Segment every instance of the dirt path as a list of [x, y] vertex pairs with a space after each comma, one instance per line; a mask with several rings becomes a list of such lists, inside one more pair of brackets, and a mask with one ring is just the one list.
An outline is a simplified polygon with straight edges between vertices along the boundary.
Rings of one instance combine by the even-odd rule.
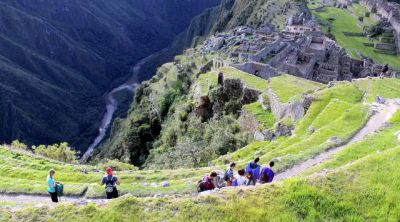
[[[363, 139], [368, 135], [384, 127], [387, 122], [400, 107], [400, 100], [388, 100], [386, 104], [373, 104], [372, 107], [374, 113], [367, 122], [365, 126], [357, 133], [344, 145], [331, 149], [293, 167], [283, 172], [276, 175], [275, 181], [278, 181], [297, 176], [299, 175], [309, 168], [322, 163], [333, 157], [337, 153], [350, 144], [361, 141]], [[20, 195], [0, 194], [0, 208], [5, 208], [14, 211], [28, 206], [32, 206], [36, 207], [45, 206], [55, 207], [56, 205], [51, 203], [49, 196], [27, 195]], [[62, 197], [60, 203], [71, 203], [79, 206], [86, 205], [89, 203], [94, 203], [97, 205], [104, 205], [109, 200], [101, 199], [87, 199], [84, 197]]]
[[332, 157], [337, 153], [347, 146], [352, 143], [358, 142], [370, 134], [384, 127], [387, 122], [396, 112], [400, 107], [399, 101], [393, 100], [387, 100], [386, 104], [381, 104], [373, 103], [372, 107], [375, 113], [370, 118], [364, 127], [357, 133], [353, 136], [351, 140], [344, 145], [331, 149], [325, 152], [320, 154], [313, 158], [301, 163], [296, 165], [289, 169], [276, 175], [275, 181], [277, 181], [289, 178], [294, 177], [302, 173], [309, 168], [320, 164], [326, 161]]
[[[21, 209], [25, 207], [40, 207], [45, 206], [54, 207], [57, 205], [51, 202], [50, 196], [38, 195], [30, 195], [22, 194], [24, 195], [10, 194], [0, 194], [0, 209], [5, 209], [13, 211]], [[82, 205], [86, 205], [89, 203], [94, 203], [97, 205], [103, 205], [109, 201], [105, 199], [87, 199], [83, 197], [62, 197], [58, 199], [60, 203], [66, 203], [73, 204], [78, 206]]]

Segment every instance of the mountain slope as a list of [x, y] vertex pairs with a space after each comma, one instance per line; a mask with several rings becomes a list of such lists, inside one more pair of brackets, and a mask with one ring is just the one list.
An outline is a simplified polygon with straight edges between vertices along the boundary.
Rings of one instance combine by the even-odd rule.
[[192, 17], [200, 13], [206, 8], [214, 6], [219, 0], [195, 1], [191, 0], [179, 1], [143, 0], [127, 1], [86, 1], [75, 0], [69, 1], [11, 1], [5, 0], [0, 2], [0, 114], [0, 142], [9, 142], [14, 139], [19, 139], [29, 144], [50, 143], [66, 141], [82, 150], [87, 147], [96, 131], [99, 120], [104, 108], [102, 95], [114, 85], [123, 81], [128, 77], [131, 65], [140, 59], [168, 46], [180, 32], [184, 31]]

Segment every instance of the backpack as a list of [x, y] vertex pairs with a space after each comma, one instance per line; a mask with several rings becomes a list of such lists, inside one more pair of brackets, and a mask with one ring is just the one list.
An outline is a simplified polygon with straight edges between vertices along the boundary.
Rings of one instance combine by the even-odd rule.
[[228, 173], [228, 170], [226, 170], [224, 174], [224, 178], [223, 176], [224, 181], [229, 181], [230, 179], [230, 177]]
[[64, 195], [63, 188], [63, 184], [57, 184], [56, 187], [56, 191], [58, 196], [63, 196]]
[[110, 180], [108, 177], [107, 175], [106, 180], [107, 178], [106, 183], [106, 192], [109, 193], [113, 193], [114, 191], [115, 186], [114, 185], [114, 180], [113, 182], [114, 177], [110, 177], [112, 178]]
[[204, 183], [206, 183], [202, 180], [199, 180], [197, 184], [197, 192], [199, 192], [199, 193], [204, 191], [205, 190], [204, 187]]

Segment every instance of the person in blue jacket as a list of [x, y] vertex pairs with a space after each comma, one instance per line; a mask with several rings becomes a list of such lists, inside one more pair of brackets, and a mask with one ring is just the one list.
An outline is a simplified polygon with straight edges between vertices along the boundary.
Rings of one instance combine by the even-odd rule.
[[257, 163], [261, 160], [258, 157], [254, 159], [254, 161], [249, 162], [246, 166], [245, 171], [247, 179], [248, 180], [247, 185], [256, 185], [257, 180], [260, 179], [260, 165]]

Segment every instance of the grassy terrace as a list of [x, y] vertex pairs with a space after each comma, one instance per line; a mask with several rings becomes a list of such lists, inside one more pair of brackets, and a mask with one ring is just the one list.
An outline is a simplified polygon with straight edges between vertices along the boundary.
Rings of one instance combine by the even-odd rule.
[[[62, 182], [65, 186], [65, 194], [71, 196], [79, 196], [84, 194], [87, 188], [86, 197], [104, 197], [104, 188], [100, 187], [100, 183], [103, 173], [101, 172], [93, 172], [93, 167], [89, 166], [71, 165], [53, 161], [35, 156], [29, 156], [22, 154], [17, 150], [11, 151], [4, 147], [0, 146], [0, 161], [1, 165], [0, 170], [0, 175], [3, 179], [0, 183], [0, 193], [15, 193], [38, 194], [47, 195], [45, 188], [45, 182], [48, 170], [52, 168], [56, 170], [56, 180]], [[190, 193], [195, 190], [194, 183], [203, 175], [207, 173], [211, 170], [205, 167], [201, 169], [165, 170], [135, 171], [124, 171], [116, 172], [116, 176], [120, 178], [122, 182], [120, 189], [122, 193], [130, 193], [136, 196], [147, 196], [157, 194], [167, 194]], [[170, 183], [170, 187], [160, 187], [160, 182], [165, 180]], [[88, 174], [83, 173], [83, 168], [88, 168]]]
[[367, 90], [368, 92], [366, 99], [367, 102], [373, 102], [375, 99], [377, 95], [381, 96], [385, 98], [400, 98], [400, 81], [391, 79], [385, 79], [381, 80], [377, 79], [374, 79], [370, 80], [358, 80], [358, 81], [360, 85], [363, 90]]
[[259, 102], [255, 102], [255, 103], [250, 104], [243, 107], [244, 110], [252, 114], [256, 119], [263, 127], [263, 128], [268, 129], [273, 127], [275, 123], [275, 118], [274, 116], [270, 110], [264, 110]]
[[318, 13], [316, 10], [312, 10], [313, 15], [315, 16], [326, 25], [329, 24], [329, 19], [335, 19], [332, 23], [332, 29], [331, 31], [336, 40], [342, 47], [346, 49], [349, 54], [354, 58], [359, 59], [361, 55], [370, 57], [376, 61], [376, 62], [384, 64], [387, 63], [391, 66], [396, 68], [400, 68], [400, 57], [393, 55], [388, 55], [375, 52], [373, 47], [367, 47], [362, 43], [372, 43], [377, 40], [370, 41], [365, 37], [349, 37], [344, 35], [343, 32], [363, 33], [363, 31], [357, 24], [358, 20], [345, 10], [332, 7], [325, 7], [324, 11]]
[[325, 88], [325, 85], [315, 82], [296, 77], [289, 75], [282, 75], [277, 78], [272, 78], [268, 85], [274, 92], [279, 98], [281, 102], [286, 103], [290, 101], [301, 97], [302, 94], [308, 94], [312, 93], [316, 90]]
[[[221, 164], [227, 160], [233, 160], [239, 162], [241, 166], [257, 156], [261, 156], [263, 164], [275, 158], [279, 159], [278, 170], [283, 170], [297, 163], [307, 159], [335, 145], [326, 141], [333, 137], [337, 137], [346, 142], [366, 121], [368, 117], [368, 106], [362, 105], [363, 92], [356, 87], [354, 83], [339, 83], [334, 87], [325, 89], [312, 94], [318, 99], [312, 104], [304, 118], [297, 122], [295, 128], [294, 135], [290, 137], [281, 137], [274, 141], [270, 142], [257, 142], [249, 145], [235, 152], [219, 158], [215, 163]], [[291, 87], [286, 87], [287, 91], [291, 91]], [[314, 132], [309, 131], [310, 128], [314, 128]]]
[[[244, 188], [223, 191], [213, 195], [193, 197], [187, 196], [180, 198], [147, 198], [139, 199], [129, 195], [102, 206], [91, 205], [80, 207], [72, 205], [62, 205], [54, 209], [40, 208], [28, 208], [13, 213], [0, 210], [0, 221], [52, 221], [56, 220], [75, 221], [103, 221], [107, 220], [152, 221], [160, 221], [167, 218], [171, 221], [248, 221], [262, 221], [266, 218], [276, 221], [398, 221], [400, 217], [400, 196], [398, 189], [400, 182], [400, 142], [394, 135], [400, 131], [400, 110], [390, 121], [391, 127], [372, 135], [365, 140], [347, 147], [336, 155], [332, 160], [308, 170], [303, 176], [308, 176], [319, 172], [323, 169], [329, 169], [327, 173], [285, 181], [252, 189]], [[256, 156], [261, 156], [263, 164], [273, 158], [277, 158], [277, 172], [316, 155], [334, 145], [326, 141], [335, 136], [345, 141], [367, 121], [369, 107], [362, 102], [371, 102], [377, 94], [390, 98], [400, 97], [400, 80], [392, 79], [366, 79], [351, 83], [347, 82], [337, 83], [334, 87], [313, 91], [312, 95], [317, 98], [312, 104], [304, 118], [295, 123], [294, 135], [290, 137], [282, 137], [274, 141], [256, 142], [216, 160], [214, 169], [223, 169], [223, 160], [235, 160], [241, 167]], [[104, 173], [93, 171], [93, 167], [65, 164], [34, 156], [28, 156], [17, 151], [11, 151], [4, 147], [0, 147], [0, 176], [4, 179], [0, 183], [0, 192], [13, 193], [31, 193], [45, 194], [45, 179], [48, 169], [53, 168], [57, 171], [56, 178], [65, 184], [66, 193], [70, 195], [80, 195], [87, 186], [86, 197], [102, 197], [105, 190], [98, 183]], [[121, 171], [116, 173], [123, 183], [120, 189], [123, 193], [130, 193], [137, 196], [194, 192], [194, 183], [212, 168], [195, 169], [135, 171]], [[245, 107], [256, 114], [260, 111], [260, 104], [255, 103]], [[287, 91], [305, 83], [300, 79], [291, 84], [287, 84]], [[152, 186], [165, 180], [172, 185], [166, 188]], [[282, 76], [272, 81], [283, 82], [287, 76]], [[83, 174], [83, 166], [88, 168], [89, 174]], [[293, 89], [298, 94], [305, 93], [301, 90]], [[10, 203], [0, 203], [0, 205], [10, 206]], [[267, 113], [260, 113], [262, 119]], [[291, 99], [294, 95], [285, 97]]]
[[267, 81], [263, 79], [253, 75], [248, 75], [250, 74], [246, 73], [234, 68], [226, 67], [228, 68], [222, 68], [218, 71], [211, 71], [205, 74], [200, 75], [200, 76], [197, 81], [200, 86], [201, 91], [201, 95], [207, 95], [210, 88], [217, 85], [217, 79], [219, 71], [223, 73], [225, 79], [241, 79], [247, 87], [261, 91], [265, 91], [265, 90], [267, 86]]
[[271, 221], [397, 221], [400, 217], [400, 195], [398, 191], [400, 174], [400, 146], [368, 157], [358, 159], [354, 163], [323, 176], [313, 177], [306, 179], [295, 179], [247, 190], [243, 188], [223, 191], [214, 195], [194, 197], [186, 197], [178, 199], [164, 198], [153, 198], [139, 199], [127, 196], [111, 202], [105, 206], [97, 207], [90, 205], [83, 207], [76, 207], [72, 205], [64, 205], [55, 209], [37, 208], [28, 209], [14, 213], [6, 212], [0, 213], [0, 220], [11, 221], [100, 221], [161, 221], [167, 219], [171, 221], [250, 221], [263, 221], [267, 218]]

